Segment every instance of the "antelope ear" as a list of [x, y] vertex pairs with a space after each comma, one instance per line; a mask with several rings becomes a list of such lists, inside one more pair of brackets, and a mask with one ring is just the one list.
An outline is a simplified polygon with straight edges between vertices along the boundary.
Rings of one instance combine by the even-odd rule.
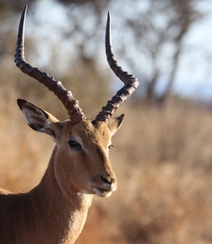
[[21, 99], [18, 99], [17, 101], [18, 105], [22, 112], [28, 125], [34, 130], [40, 132], [42, 132], [48, 134], [54, 138], [52, 139], [56, 139], [56, 129], [54, 125], [58, 123], [56, 122], [59, 122], [55, 117], [43, 110], [39, 108], [33, 104]]
[[107, 125], [112, 134], [113, 135], [114, 135], [116, 131], [120, 128], [121, 125], [125, 115], [123, 114], [120, 116], [115, 118], [111, 118], [108, 122]]

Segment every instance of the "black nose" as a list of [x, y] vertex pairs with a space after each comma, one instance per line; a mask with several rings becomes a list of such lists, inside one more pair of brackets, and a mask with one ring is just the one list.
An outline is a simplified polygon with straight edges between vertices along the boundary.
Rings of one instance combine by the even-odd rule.
[[101, 178], [103, 181], [103, 182], [111, 185], [115, 180], [114, 178], [109, 177], [101, 176]]

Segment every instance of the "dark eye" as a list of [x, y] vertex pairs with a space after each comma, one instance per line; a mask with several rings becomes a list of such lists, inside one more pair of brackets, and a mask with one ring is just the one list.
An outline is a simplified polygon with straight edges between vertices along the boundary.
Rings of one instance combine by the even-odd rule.
[[82, 150], [82, 149], [81, 145], [77, 142], [72, 140], [71, 139], [68, 143], [70, 147], [71, 148], [75, 150]]
[[115, 146], [113, 145], [111, 145], [107, 148], [110, 149]]

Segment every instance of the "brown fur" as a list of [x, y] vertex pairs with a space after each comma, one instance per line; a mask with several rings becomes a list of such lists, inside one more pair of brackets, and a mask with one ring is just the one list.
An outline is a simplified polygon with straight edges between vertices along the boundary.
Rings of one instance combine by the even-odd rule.
[[[86, 220], [88, 210], [92, 202], [93, 195], [96, 194], [101, 197], [106, 197], [110, 196], [112, 192], [116, 190], [117, 182], [115, 175], [110, 165], [109, 158], [109, 147], [111, 142], [111, 138], [120, 125], [124, 116], [112, 120], [108, 123], [102, 122], [93, 123], [88, 120], [83, 120], [75, 125], [71, 125], [70, 119], [62, 123], [48, 113], [25, 101], [21, 100], [19, 104], [29, 126], [38, 131], [46, 133], [52, 136], [56, 144], [47, 169], [39, 185], [27, 193], [13, 194], [0, 189], [0, 243], [5, 244], [43, 244], [74, 243], [82, 230]], [[78, 150], [71, 148], [69, 144], [69, 140], [73, 140], [81, 145], [82, 149]], [[110, 180], [111, 184], [107, 184]]]

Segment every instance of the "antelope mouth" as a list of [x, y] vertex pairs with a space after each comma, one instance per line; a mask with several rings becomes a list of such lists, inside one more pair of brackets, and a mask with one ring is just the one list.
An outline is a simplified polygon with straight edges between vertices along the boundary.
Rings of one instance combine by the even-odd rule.
[[[103, 182], [95, 182], [96, 183], [91, 184], [91, 188], [94, 193], [95, 194], [100, 197], [106, 198], [110, 196], [111, 196], [111, 195], [115, 190], [116, 192], [117, 186], [117, 184], [115, 179], [111, 180], [111, 184], [110, 181], [105, 179], [102, 176], [101, 179], [102, 181], [103, 179]], [[108, 181], [106, 182], [104, 182], [104, 181]]]
[[93, 190], [96, 195], [100, 197], [106, 198], [110, 196], [112, 196], [110, 195], [114, 192], [112, 190], [108, 189], [106, 189], [98, 187], [93, 187]]

